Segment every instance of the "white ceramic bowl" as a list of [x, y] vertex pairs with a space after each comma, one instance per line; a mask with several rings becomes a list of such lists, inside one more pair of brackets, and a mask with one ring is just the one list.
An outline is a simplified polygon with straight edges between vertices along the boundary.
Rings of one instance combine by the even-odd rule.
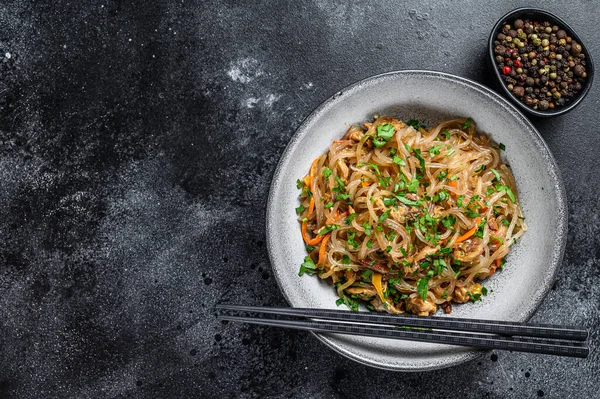
[[[282, 156], [272, 182], [267, 211], [267, 241], [272, 268], [285, 298], [292, 307], [334, 308], [337, 297], [331, 284], [314, 276], [298, 276], [299, 266], [306, 254], [295, 210], [299, 203], [296, 180], [307, 174], [312, 160], [326, 151], [332, 141], [343, 137], [349, 125], [371, 120], [374, 114], [392, 115], [404, 120], [417, 119], [429, 127], [451, 117], [472, 117], [479, 130], [490, 135], [495, 141], [506, 145], [505, 158], [514, 174], [521, 203], [529, 230], [510, 251], [504, 270], [484, 282], [490, 292], [481, 302], [455, 305], [451, 316], [494, 320], [527, 321], [534, 312], [552, 285], [564, 251], [567, 229], [567, 210], [564, 189], [557, 166], [548, 148], [535, 128], [514, 106], [494, 92], [472, 81], [443, 73], [424, 71], [401, 71], [379, 75], [354, 84], [338, 93], [318, 107], [300, 126]], [[471, 348], [334, 334], [315, 334], [321, 341], [342, 354], [364, 364], [393, 370], [416, 371], [448, 367], [477, 357], [486, 352]]]

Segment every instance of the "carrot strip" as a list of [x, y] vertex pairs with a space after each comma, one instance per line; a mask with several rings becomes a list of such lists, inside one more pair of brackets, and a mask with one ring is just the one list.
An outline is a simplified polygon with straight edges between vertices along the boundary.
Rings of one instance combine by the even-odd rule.
[[317, 165], [320, 158], [321, 157], [319, 157], [315, 159], [311, 165], [310, 169], [309, 178], [309, 189], [311, 188], [316, 170]]
[[372, 278], [371, 276], [371, 281], [377, 292], [382, 302], [386, 302], [383, 291], [382, 286], [382, 274], [378, 273], [373, 273]]
[[475, 224], [471, 229], [464, 234], [460, 236], [456, 239], [455, 243], [459, 243], [464, 241], [470, 238], [477, 231], [481, 218], [477, 217]]
[[[458, 184], [456, 180], [453, 180], [449, 182], [448, 181], [447, 185], [456, 189], [458, 188]], [[451, 191], [451, 193], [450, 191], [451, 196], [456, 197], [457, 194]]]
[[318, 264], [323, 265], [324, 265], [325, 256], [326, 250], [325, 250], [331, 235], [332, 234], [327, 234], [322, 241], [319, 250]]
[[307, 222], [303, 222], [302, 225], [302, 236], [304, 240], [308, 245], [312, 245], [313, 246], [319, 243], [323, 238], [323, 236], [316, 236], [315, 238], [311, 239], [310, 238], [307, 234]]
[[337, 221], [344, 217], [348, 215], [348, 211], [345, 211], [341, 213], [338, 213], [337, 209], [336, 212], [333, 217], [334, 220]]
[[309, 206], [309, 210], [307, 214], [306, 218], [310, 218], [312, 216], [312, 212], [314, 211], [315, 206], [315, 202], [314, 198], [311, 198], [310, 201]]
[[490, 272], [488, 273], [488, 277], [491, 277], [497, 270], [501, 265], [502, 259], [503, 258], [497, 258], [495, 261], [495, 265], [490, 268]]

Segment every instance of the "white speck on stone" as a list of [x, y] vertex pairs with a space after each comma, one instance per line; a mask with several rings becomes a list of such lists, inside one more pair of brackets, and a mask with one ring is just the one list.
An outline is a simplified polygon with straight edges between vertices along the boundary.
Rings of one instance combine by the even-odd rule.
[[67, 45], [65, 44], [63, 44], [63, 48], [66, 49], [67, 47]]
[[130, 42], [133, 40], [130, 38], [127, 40]]
[[313, 87], [314, 86], [313, 82], [309, 82], [307, 83], [306, 83], [302, 86], [306, 89], [309, 89]]
[[152, 58], [156, 58], [156, 57], [153, 53]]
[[232, 80], [242, 83], [248, 83], [257, 77], [262, 75], [263, 73], [257, 60], [250, 58], [245, 58], [231, 64], [227, 74]]
[[274, 103], [280, 99], [281, 97], [280, 95], [272, 94], [268, 94], [265, 99], [264, 102], [267, 107], [271, 107]]
[[256, 104], [257, 104], [259, 100], [258, 99], [254, 97], [249, 97], [251, 98], [246, 99], [245, 104], [247, 108], [254, 108]]
[[5, 55], [6, 58], [9, 59], [13, 56], [11, 54], [10, 52], [6, 52]]

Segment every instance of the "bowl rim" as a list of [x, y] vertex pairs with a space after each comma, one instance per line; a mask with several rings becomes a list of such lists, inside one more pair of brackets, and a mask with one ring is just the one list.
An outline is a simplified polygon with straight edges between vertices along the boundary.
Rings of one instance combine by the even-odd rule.
[[[399, 70], [374, 75], [355, 82], [338, 91], [320, 104], [299, 124], [283, 152], [277, 165], [271, 182], [266, 210], [266, 233], [267, 249], [274, 276], [281, 293], [290, 306], [293, 306], [293, 301], [284, 288], [279, 278], [279, 270], [275, 267], [276, 261], [273, 249], [273, 243], [277, 235], [274, 228], [276, 192], [279, 186], [283, 183], [280, 179], [283, 166], [288, 162], [298, 143], [307, 132], [307, 128], [319, 115], [346, 95], [361, 86], [376, 81], [397, 75], [431, 76], [450, 80], [466, 85], [491, 97], [496, 101], [503, 104], [526, 124], [531, 132], [530, 137], [545, 155], [550, 176], [553, 182], [553, 186], [557, 188], [557, 213], [563, 216], [559, 221], [556, 233], [559, 245], [552, 251], [551, 275], [547, 276], [547, 283], [539, 288], [538, 300], [533, 306], [529, 305], [517, 321], [524, 322], [531, 318], [549, 292], [556, 278], [562, 262], [567, 241], [568, 221], [568, 207], [565, 187], [556, 161], [545, 141], [535, 127], [523, 113], [509, 101], [491, 89], [470, 79], [442, 72], [426, 70]], [[477, 349], [458, 355], [447, 363], [419, 367], [403, 368], [389, 366], [367, 360], [340, 345], [329, 337], [319, 333], [310, 332], [318, 339], [330, 348], [348, 358], [364, 365], [392, 371], [411, 372], [430, 371], [455, 366], [479, 358], [491, 350]]]
[[[594, 66], [592, 57], [588, 50], [572, 27], [559, 17], [552, 13], [541, 9], [530, 7], [522, 7], [513, 10], [507, 13], [498, 20], [491, 31], [488, 41], [488, 51], [490, 63], [498, 82], [507, 96], [523, 110], [533, 115], [544, 118], [562, 115], [570, 111], [580, 104], [582, 100], [586, 97], [592, 85], [594, 74]], [[546, 111], [535, 110], [529, 107], [514, 96], [508, 89], [504, 82], [496, 65], [495, 56], [493, 51], [495, 39], [500, 29], [501, 24], [507, 20], [515, 18], [519, 15], [528, 13], [542, 15], [550, 19], [569, 33], [578, 43], [582, 45], [582, 50], [586, 57], [588, 70], [588, 77], [582, 90], [571, 104], [558, 110]]]

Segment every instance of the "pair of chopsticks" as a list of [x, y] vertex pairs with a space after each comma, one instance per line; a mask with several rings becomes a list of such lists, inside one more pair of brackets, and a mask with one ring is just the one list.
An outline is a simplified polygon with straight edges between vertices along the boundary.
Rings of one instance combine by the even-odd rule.
[[[531, 324], [502, 321], [439, 317], [424, 317], [378, 313], [322, 309], [282, 308], [224, 305], [217, 305], [218, 319], [324, 333], [336, 333], [462, 346], [501, 350], [505, 350], [585, 358], [590, 354], [587, 344], [588, 330], [580, 327], [538, 324]], [[294, 317], [300, 320], [247, 316], [248, 313]]]

